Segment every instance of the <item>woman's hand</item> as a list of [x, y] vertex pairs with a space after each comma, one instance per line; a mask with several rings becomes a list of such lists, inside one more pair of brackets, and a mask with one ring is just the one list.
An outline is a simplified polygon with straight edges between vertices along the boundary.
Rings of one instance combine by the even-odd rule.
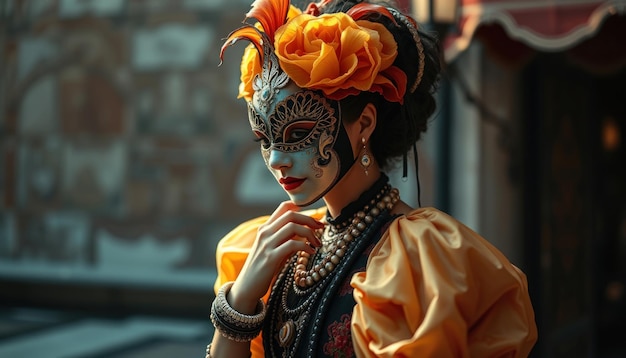
[[286, 260], [298, 251], [303, 251], [313, 254], [316, 247], [321, 247], [321, 242], [315, 235], [315, 230], [323, 228], [324, 224], [310, 217], [298, 212], [299, 207], [288, 200], [278, 206], [266, 223], [260, 226], [255, 241], [242, 270], [229, 292], [228, 299], [231, 307], [244, 314], [254, 314], [259, 299], [267, 293], [274, 278], [283, 266]]
[[[315, 230], [323, 228], [324, 224], [310, 217], [297, 212], [300, 208], [291, 202], [287, 201], [280, 204], [264, 225], [260, 225], [255, 242], [240, 273], [230, 290], [226, 298], [231, 307], [240, 313], [251, 315], [256, 314], [257, 305], [260, 298], [266, 294], [276, 275], [287, 259], [298, 251], [305, 251], [312, 254], [316, 251], [313, 247], [321, 247], [321, 242], [315, 235]], [[226, 338], [216, 331], [213, 337], [211, 355], [215, 357], [250, 357], [250, 342], [239, 342]]]

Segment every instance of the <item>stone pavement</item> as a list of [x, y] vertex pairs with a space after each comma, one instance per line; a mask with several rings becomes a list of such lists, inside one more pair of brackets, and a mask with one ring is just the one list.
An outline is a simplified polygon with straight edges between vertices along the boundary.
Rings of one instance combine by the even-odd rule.
[[39, 356], [45, 356], [49, 358], [136, 358], [144, 357], [163, 358], [203, 357], [205, 348], [212, 335], [213, 330], [208, 318], [197, 319], [145, 316], [115, 317], [90, 317], [64, 312], [33, 309], [2, 309], [0, 313], [0, 358], [25, 358]]

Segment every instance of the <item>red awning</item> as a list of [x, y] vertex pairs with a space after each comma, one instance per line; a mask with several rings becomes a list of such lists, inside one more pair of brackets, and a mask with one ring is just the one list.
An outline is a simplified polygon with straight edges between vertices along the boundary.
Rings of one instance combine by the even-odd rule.
[[[445, 58], [448, 62], [452, 61], [467, 48], [474, 37], [484, 28], [492, 28], [496, 25], [503, 30], [503, 35], [494, 35], [503, 39], [508, 38], [512, 44], [512, 51], [518, 51], [522, 48], [529, 48], [541, 51], [562, 51], [567, 50], [596, 34], [602, 26], [606, 19], [614, 15], [626, 15], [626, 0], [611, 0], [607, 1], [595, 0], [460, 0], [461, 4], [459, 22], [456, 32], [452, 31], [444, 40]], [[626, 38], [623, 33], [619, 35], [623, 42], [621, 48], [626, 42]]]

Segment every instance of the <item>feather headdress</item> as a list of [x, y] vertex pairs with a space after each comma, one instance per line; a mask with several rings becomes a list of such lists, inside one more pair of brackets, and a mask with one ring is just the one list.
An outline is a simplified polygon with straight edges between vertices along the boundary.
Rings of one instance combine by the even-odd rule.
[[[220, 55], [222, 60], [225, 49], [242, 39], [250, 41], [251, 45], [246, 48], [241, 65], [241, 80], [239, 96], [250, 102], [254, 98], [267, 106], [274, 94], [291, 80], [300, 88], [322, 91], [326, 97], [337, 100], [366, 91], [379, 93], [388, 101], [402, 103], [407, 83], [406, 73], [393, 64], [398, 52], [395, 38], [384, 25], [365, 19], [372, 14], [385, 16], [395, 23], [394, 15], [382, 5], [359, 3], [344, 13], [329, 13], [320, 15], [320, 11], [330, 0], [310, 4], [304, 13], [290, 4], [290, 0], [255, 0], [244, 20], [244, 25], [231, 33], [221, 48]], [[252, 19], [257, 20], [255, 24], [248, 23]]]

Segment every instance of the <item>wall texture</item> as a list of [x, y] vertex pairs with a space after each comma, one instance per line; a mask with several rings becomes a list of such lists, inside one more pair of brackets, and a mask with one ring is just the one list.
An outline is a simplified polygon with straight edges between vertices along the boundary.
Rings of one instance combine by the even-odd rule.
[[267, 172], [249, 133], [244, 103], [236, 99], [239, 71], [238, 64], [244, 45], [229, 50], [222, 66], [218, 68], [221, 40], [239, 24], [250, 5], [249, 1], [184, 0], [8, 0], [0, 3], [0, 275], [54, 279], [73, 277], [127, 280], [130, 273], [138, 282], [158, 275], [165, 280], [177, 280], [176, 273], [211, 270], [215, 242], [238, 222], [269, 210], [284, 196]]

